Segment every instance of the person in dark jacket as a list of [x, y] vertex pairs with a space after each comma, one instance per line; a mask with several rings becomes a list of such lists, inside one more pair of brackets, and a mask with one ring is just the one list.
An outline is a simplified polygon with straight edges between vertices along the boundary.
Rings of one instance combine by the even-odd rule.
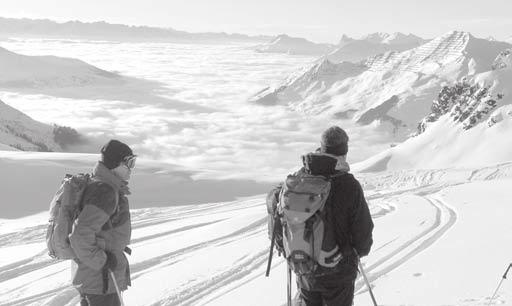
[[[373, 242], [372, 233], [374, 225], [369, 210], [361, 185], [355, 177], [349, 173], [350, 168], [346, 160], [348, 149], [348, 136], [344, 130], [337, 126], [333, 126], [326, 130], [321, 136], [321, 147], [315, 152], [303, 155], [303, 166], [301, 170], [313, 175], [332, 176], [331, 189], [326, 202], [326, 216], [334, 227], [335, 239], [343, 254], [343, 258], [338, 265], [333, 268], [328, 268], [320, 266], [311, 274], [298, 276], [297, 280], [301, 305], [308, 306], [349, 306], [353, 304], [354, 286], [357, 275], [359, 257], [368, 255]], [[270, 216], [273, 216], [276, 210], [282, 184], [269, 192], [267, 199], [267, 210]], [[282, 253], [282, 230], [277, 229], [276, 241], [277, 249]], [[274, 224], [273, 218], [269, 217], [269, 233], [281, 224]]]
[[128, 199], [129, 192], [128, 183], [132, 170], [135, 165], [135, 156], [129, 146], [117, 140], [110, 140], [101, 150], [102, 158], [94, 168], [92, 181], [85, 189], [82, 202], [82, 209], [75, 222], [72, 232], [69, 237], [71, 246], [77, 257], [72, 263], [72, 282], [79, 292], [81, 297], [81, 306], [118, 306], [120, 303], [110, 271], [114, 274], [119, 290], [124, 291], [130, 284], [129, 264], [124, 252], [129, 251], [127, 247], [130, 241], [131, 233], [131, 224]]

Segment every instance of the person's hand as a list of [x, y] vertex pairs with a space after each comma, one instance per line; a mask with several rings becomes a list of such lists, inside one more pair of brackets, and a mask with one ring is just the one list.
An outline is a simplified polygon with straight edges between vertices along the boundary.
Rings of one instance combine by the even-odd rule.
[[104, 266], [104, 269], [109, 269], [107, 270], [113, 271], [116, 269], [117, 265], [117, 260], [114, 254], [108, 251], [105, 251], [105, 253], [107, 257], [107, 259]]

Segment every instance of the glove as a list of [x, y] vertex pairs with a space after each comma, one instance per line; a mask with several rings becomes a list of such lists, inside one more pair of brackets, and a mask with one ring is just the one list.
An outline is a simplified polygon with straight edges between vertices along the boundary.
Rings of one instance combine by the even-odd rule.
[[105, 251], [105, 253], [107, 257], [107, 259], [103, 268], [109, 270], [114, 271], [116, 268], [118, 263], [116, 258], [114, 254], [108, 251]]

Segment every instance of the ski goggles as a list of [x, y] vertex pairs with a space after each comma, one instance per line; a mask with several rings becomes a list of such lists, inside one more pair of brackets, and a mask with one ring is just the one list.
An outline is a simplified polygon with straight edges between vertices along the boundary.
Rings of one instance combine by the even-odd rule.
[[130, 155], [125, 157], [122, 162], [130, 169], [133, 169], [135, 166], [137, 156], [135, 155]]

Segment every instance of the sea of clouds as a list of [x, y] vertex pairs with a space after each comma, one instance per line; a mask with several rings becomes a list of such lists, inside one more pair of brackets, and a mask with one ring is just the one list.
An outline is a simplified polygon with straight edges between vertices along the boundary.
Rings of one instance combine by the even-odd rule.
[[258, 53], [247, 44], [197, 44], [97, 42], [65, 40], [13, 39], [0, 42], [0, 46], [17, 53], [28, 55], [52, 55], [77, 58], [102, 69], [149, 82], [129, 83], [124, 86], [88, 86], [68, 88], [48, 87], [39, 89], [0, 91], [0, 99], [40, 121], [73, 127], [94, 141], [74, 150], [84, 152], [97, 152], [102, 142], [109, 138], [116, 138], [130, 143], [138, 155], [178, 165], [195, 171], [197, 178], [212, 179], [252, 179], [260, 181], [276, 181], [300, 165], [300, 155], [313, 150], [318, 146], [320, 133], [329, 126], [336, 124], [348, 130], [351, 139], [349, 161], [354, 162], [362, 160], [386, 148], [389, 144], [385, 135], [377, 132], [374, 126], [357, 126], [348, 122], [322, 116], [309, 116], [298, 113], [285, 106], [261, 106], [246, 102], [251, 95], [270, 85], [278, 84], [292, 74], [316, 61], [313, 57]]

